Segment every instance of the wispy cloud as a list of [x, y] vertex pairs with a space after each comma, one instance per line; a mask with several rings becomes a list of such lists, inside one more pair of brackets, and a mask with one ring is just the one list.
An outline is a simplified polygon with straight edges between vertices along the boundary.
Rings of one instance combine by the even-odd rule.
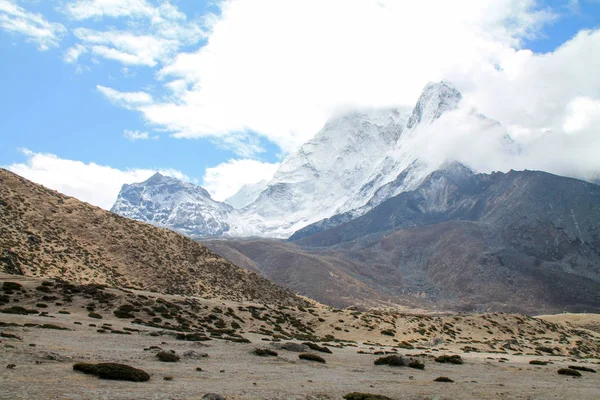
[[67, 31], [63, 24], [50, 22], [40, 14], [29, 12], [17, 5], [14, 1], [8, 0], [0, 0], [0, 28], [10, 33], [25, 36], [27, 41], [37, 44], [40, 50], [48, 50], [49, 48], [58, 46], [62, 38]]
[[105, 86], [97, 85], [97, 90], [105, 96], [109, 100], [115, 104], [123, 107], [132, 109], [136, 107], [145, 105], [152, 104], [153, 100], [152, 96], [145, 92], [120, 92], [114, 89]]
[[151, 136], [148, 132], [143, 132], [135, 130], [124, 130], [123, 136], [127, 139], [131, 141], [142, 140], [147, 140], [151, 139], [156, 141], [159, 137], [155, 135]]
[[196, 20], [189, 21], [185, 14], [179, 11], [175, 6], [164, 0], [158, 6], [144, 0], [77, 0], [62, 7], [62, 11], [72, 20], [78, 23], [84, 23], [88, 20], [118, 19], [124, 22], [126, 27], [122, 29], [111, 28], [104, 30], [91, 29], [83, 27], [74, 29], [74, 33], [79, 41], [78, 45], [84, 49], [92, 56], [116, 61], [126, 65], [153, 67], [160, 63], [168, 63], [182, 47], [194, 44], [206, 37], [203, 22]]

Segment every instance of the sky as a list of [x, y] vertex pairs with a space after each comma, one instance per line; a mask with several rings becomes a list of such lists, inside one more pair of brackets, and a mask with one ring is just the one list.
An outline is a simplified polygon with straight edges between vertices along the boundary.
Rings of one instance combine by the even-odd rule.
[[379, 0], [70, 0], [0, 0], [0, 165], [34, 181], [109, 210], [123, 184], [143, 181], [156, 171], [204, 186], [217, 201], [233, 195], [242, 185], [270, 179], [285, 156], [315, 135], [331, 115], [343, 108], [413, 106], [426, 82], [448, 79], [464, 94], [464, 104], [502, 123], [513, 139], [528, 146], [520, 168], [534, 168], [590, 179], [600, 175], [600, 0], [535, 1], [531, 0], [431, 0], [409, 1]]

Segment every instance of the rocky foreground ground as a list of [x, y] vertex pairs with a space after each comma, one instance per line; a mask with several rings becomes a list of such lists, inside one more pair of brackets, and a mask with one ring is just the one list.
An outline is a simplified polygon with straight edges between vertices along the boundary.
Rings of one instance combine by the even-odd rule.
[[[75, 285], [64, 281], [0, 274], [0, 399], [202, 399], [206, 394], [215, 393], [226, 399], [340, 399], [352, 392], [370, 393], [393, 399], [482, 399], [497, 398], [520, 399], [596, 399], [600, 397], [600, 376], [594, 372], [600, 365], [600, 319], [594, 315], [564, 315], [535, 318], [513, 314], [446, 315], [442, 316], [398, 314], [390, 310], [359, 311], [351, 309], [340, 310], [315, 304], [310, 307], [271, 307], [258, 304], [179, 296], [111, 288], [98, 285]], [[122, 363], [148, 372], [149, 380], [142, 382], [107, 380], [73, 370], [74, 364], [81, 363]], [[390, 355], [399, 355], [406, 366], [376, 365], [377, 360]], [[255, 349], [271, 350], [257, 356]], [[454, 382], [435, 381], [442, 376]], [[558, 374], [562, 368], [568, 373], [576, 376]]]

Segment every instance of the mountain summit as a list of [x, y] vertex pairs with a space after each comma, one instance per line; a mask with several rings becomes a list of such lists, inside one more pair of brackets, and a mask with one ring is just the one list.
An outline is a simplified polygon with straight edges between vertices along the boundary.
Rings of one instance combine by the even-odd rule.
[[[444, 158], [433, 160], [423, 157], [423, 146], [436, 140], [435, 131], [444, 132], [448, 123], [444, 116], [458, 109], [463, 95], [447, 81], [427, 84], [413, 108], [394, 108], [357, 110], [335, 117], [328, 121], [318, 133], [295, 153], [286, 157], [270, 182], [246, 187], [223, 203], [212, 200], [207, 192], [200, 187], [157, 174], [141, 184], [124, 185], [112, 211], [124, 216], [161, 226], [165, 226], [195, 238], [211, 236], [256, 236], [286, 238], [308, 225], [327, 220], [328, 227], [360, 216], [387, 199], [405, 191], [413, 190], [432, 172], [445, 162], [456, 161]], [[485, 129], [500, 126], [477, 114], [468, 114], [466, 122], [481, 124], [481, 135], [489, 138], [492, 134]], [[500, 129], [500, 139], [505, 140], [506, 134]]]
[[158, 226], [170, 228], [191, 237], [220, 236], [229, 230], [229, 226], [226, 222], [227, 216], [234, 210], [231, 206], [213, 200], [208, 192], [202, 187], [157, 173], [142, 183], [124, 184], [111, 211], [127, 217]]

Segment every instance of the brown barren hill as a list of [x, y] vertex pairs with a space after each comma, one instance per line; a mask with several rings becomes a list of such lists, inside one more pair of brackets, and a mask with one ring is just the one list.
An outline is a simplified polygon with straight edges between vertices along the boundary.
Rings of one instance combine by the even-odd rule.
[[76, 283], [99, 283], [173, 294], [220, 298], [237, 301], [252, 301], [276, 305], [299, 305], [305, 302], [292, 293], [253, 273], [238, 267], [199, 244], [175, 232], [125, 218], [36, 184], [6, 170], [0, 168], [0, 270], [12, 274], [43, 277], [56, 277]]

